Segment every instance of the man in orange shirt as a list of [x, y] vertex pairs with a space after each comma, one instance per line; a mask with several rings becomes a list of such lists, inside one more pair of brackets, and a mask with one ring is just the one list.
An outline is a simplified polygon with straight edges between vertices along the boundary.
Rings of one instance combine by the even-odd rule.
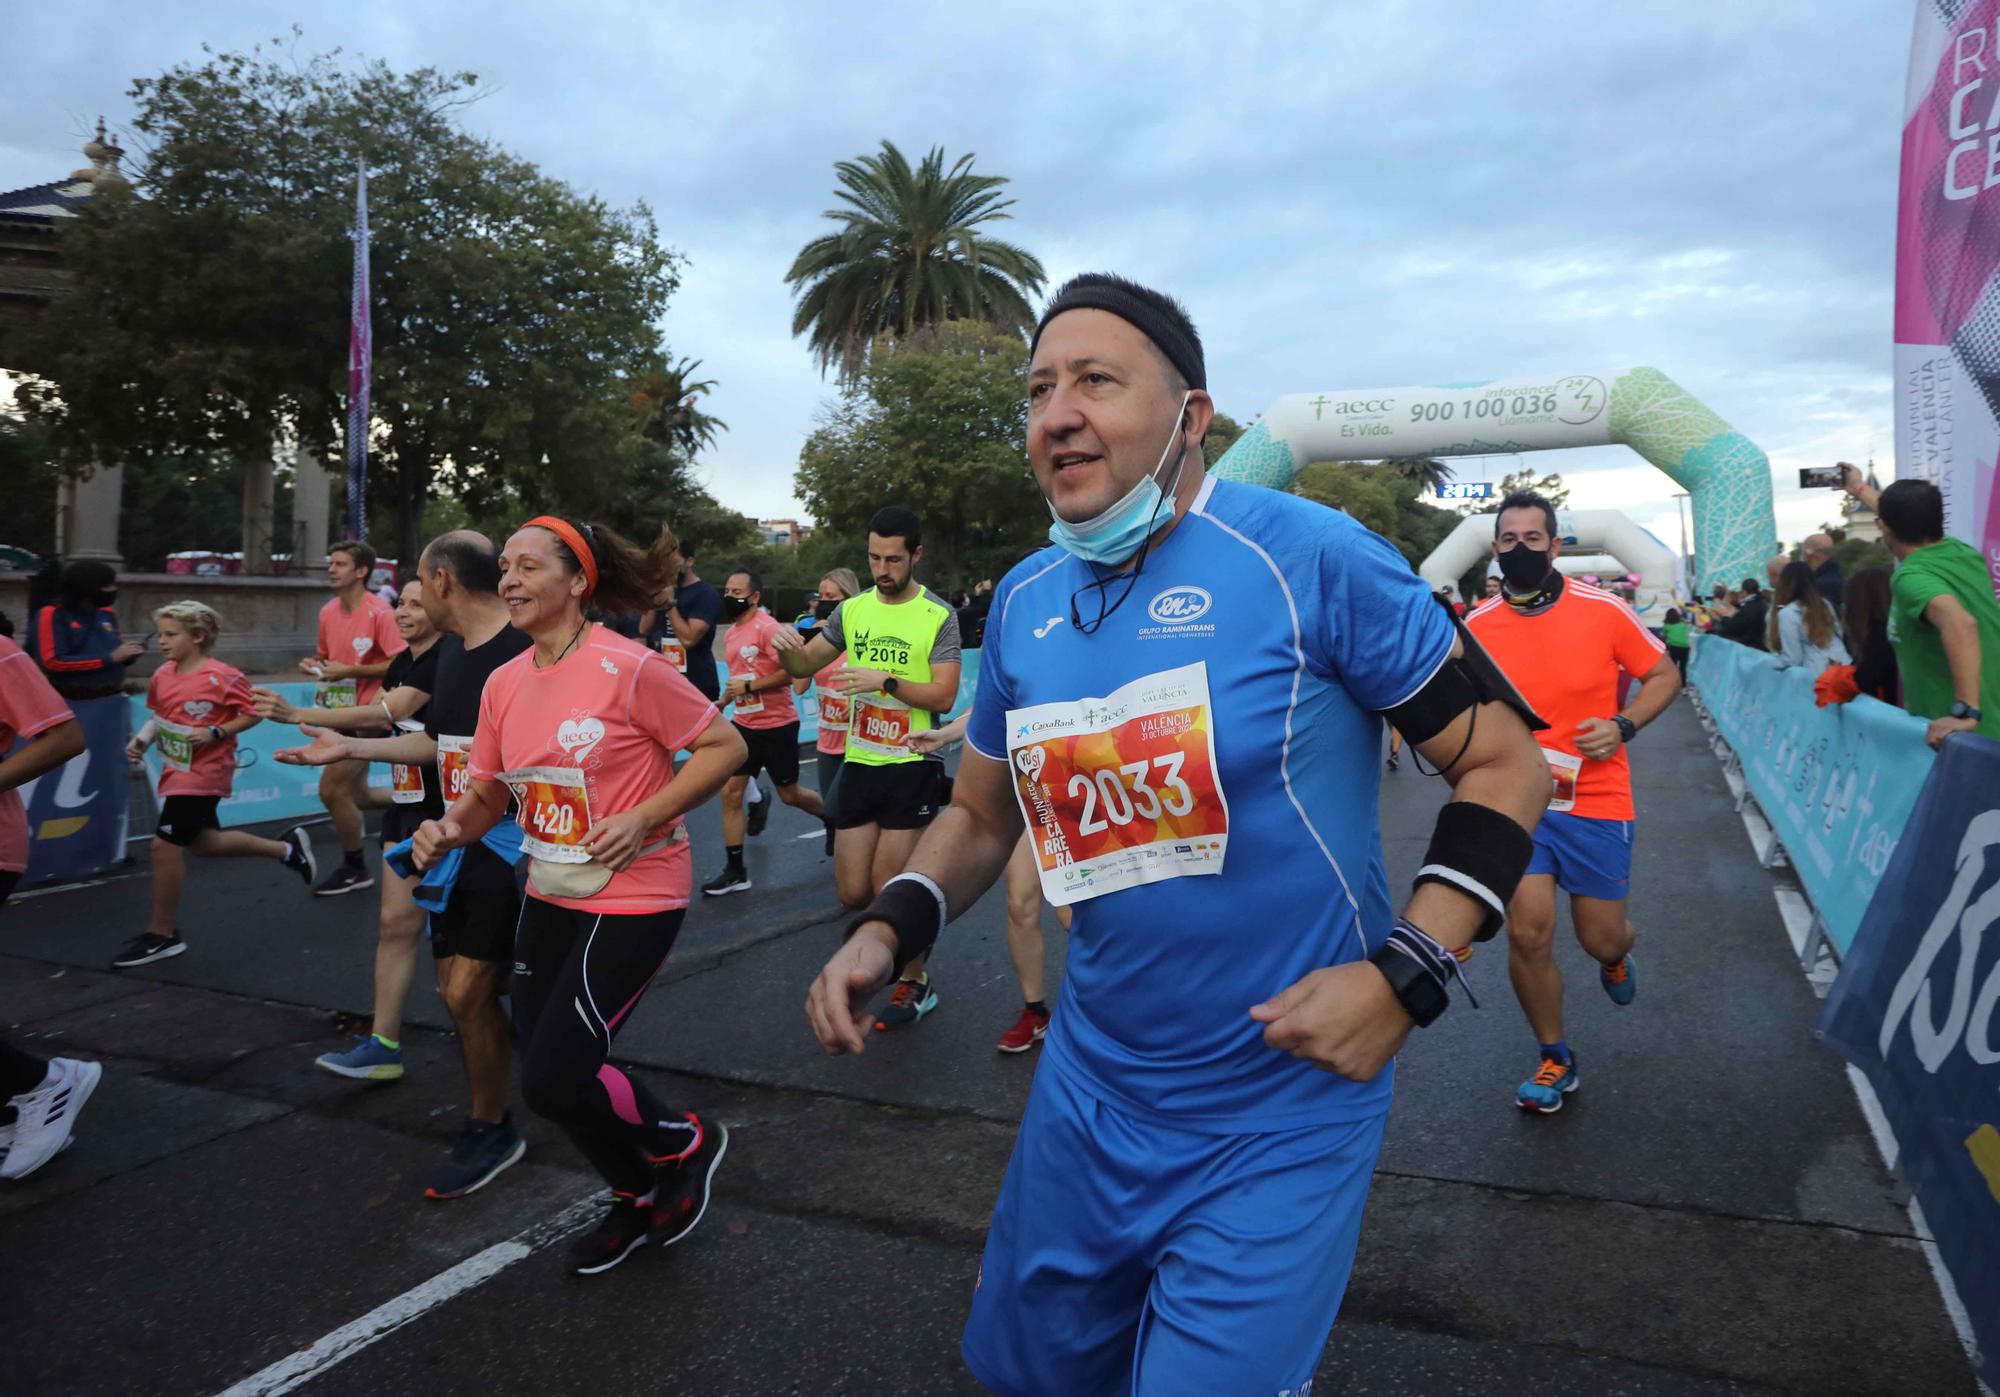
[[[1554, 510], [1545, 497], [1520, 491], [1505, 498], [1496, 519], [1495, 554], [1502, 572], [1503, 590], [1476, 609], [1465, 623], [1549, 727], [1536, 735], [1551, 769], [1555, 792], [1534, 837], [1534, 856], [1508, 907], [1509, 976], [1540, 1048], [1540, 1066], [1516, 1093], [1522, 1110], [1553, 1113], [1578, 1083], [1575, 1057], [1564, 1039], [1561, 975], [1553, 956], [1558, 887], [1569, 893], [1578, 943], [1601, 965], [1600, 982], [1615, 1004], [1629, 1005], [1637, 993], [1631, 951], [1636, 935], [1627, 918], [1634, 812], [1625, 743], [1668, 706], [1680, 686], [1678, 672], [1660, 640], [1645, 629], [1629, 606], [1608, 592], [1561, 575], [1554, 564], [1562, 546]], [[1624, 675], [1640, 678], [1640, 687], [1621, 712], [1618, 701]]]

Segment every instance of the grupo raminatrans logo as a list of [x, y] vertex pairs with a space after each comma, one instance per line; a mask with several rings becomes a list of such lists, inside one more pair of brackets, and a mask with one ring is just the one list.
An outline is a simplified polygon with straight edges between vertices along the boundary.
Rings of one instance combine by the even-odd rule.
[[1169, 587], [1156, 595], [1148, 605], [1148, 614], [1161, 625], [1185, 625], [1200, 619], [1212, 606], [1212, 595], [1201, 587], [1189, 585]]

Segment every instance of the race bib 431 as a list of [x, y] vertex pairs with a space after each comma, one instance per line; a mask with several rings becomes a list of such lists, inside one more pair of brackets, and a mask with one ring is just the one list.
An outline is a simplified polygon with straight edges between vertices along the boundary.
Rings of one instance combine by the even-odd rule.
[[1222, 873], [1228, 838], [1228, 805], [1216, 771], [1212, 711], [1203, 662], [1137, 679], [1105, 697], [1042, 705], [1008, 712], [1009, 762], [1047, 900], [1065, 906], [1128, 887], [1179, 877]]

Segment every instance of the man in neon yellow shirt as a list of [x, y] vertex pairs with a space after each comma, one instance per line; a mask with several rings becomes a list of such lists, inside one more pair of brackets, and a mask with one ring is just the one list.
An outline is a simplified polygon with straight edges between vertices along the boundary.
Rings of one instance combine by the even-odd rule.
[[[784, 627], [773, 638], [781, 665], [795, 678], [810, 678], [844, 652], [847, 666], [838, 681], [850, 699], [850, 722], [836, 818], [835, 873], [841, 900], [850, 910], [866, 907], [885, 882], [902, 872], [921, 835], [944, 803], [943, 764], [910, 747], [910, 734], [929, 730], [956, 703], [961, 671], [960, 636], [956, 613], [911, 578], [922, 552], [920, 520], [907, 508], [889, 505], [872, 518], [867, 546], [874, 588], [845, 600], [811, 637]], [[884, 1031], [914, 1023], [937, 1006], [937, 997], [922, 957], [908, 965], [875, 1025]]]

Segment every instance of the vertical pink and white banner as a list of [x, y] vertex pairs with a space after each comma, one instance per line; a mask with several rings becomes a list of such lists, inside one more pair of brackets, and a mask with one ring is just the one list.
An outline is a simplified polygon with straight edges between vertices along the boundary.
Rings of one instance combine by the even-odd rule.
[[1897, 475], [1931, 479], [1944, 493], [1947, 531], [1979, 549], [2000, 593], [2000, 490], [1995, 489], [1995, 466], [2000, 457], [2000, 0], [1919, 0], [1905, 105], [1898, 223], [1895, 334]]

